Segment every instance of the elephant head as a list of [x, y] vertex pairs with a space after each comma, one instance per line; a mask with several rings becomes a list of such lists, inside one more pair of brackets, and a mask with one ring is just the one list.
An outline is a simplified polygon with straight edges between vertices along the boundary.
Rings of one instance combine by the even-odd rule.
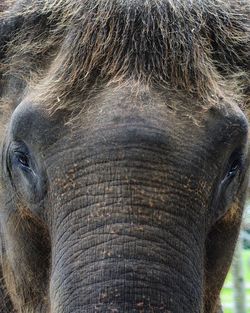
[[231, 262], [239, 231], [246, 192], [249, 162], [247, 109], [249, 69], [247, 65], [248, 41], [247, 17], [248, 11], [247, 2], [188, 1], [87, 1], [30, 1], [25, 0], [8, 3], [0, 19], [1, 94], [2, 134], [0, 197], [0, 299], [2, 312], [33, 313], [128, 312], [219, 313], [219, 294]]

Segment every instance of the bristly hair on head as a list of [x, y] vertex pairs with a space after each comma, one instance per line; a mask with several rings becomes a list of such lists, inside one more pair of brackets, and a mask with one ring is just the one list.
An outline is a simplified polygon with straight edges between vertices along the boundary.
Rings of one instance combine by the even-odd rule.
[[250, 6], [247, 0], [231, 0], [226, 1], [216, 0], [177, 0], [129, 0], [84, 0], [80, 2], [76, 0], [37, 0], [33, 1], [27, 0], [17, 1], [7, 0], [0, 19], [0, 55], [3, 59], [1, 69], [2, 75], [14, 77], [38, 90], [39, 99], [55, 111], [62, 109], [74, 110], [76, 102], [70, 100], [79, 95], [88, 96], [103, 85], [110, 84], [118, 84], [129, 79], [140, 81], [153, 88], [169, 88], [186, 92], [206, 101], [217, 101], [227, 93], [236, 98], [243, 94], [245, 103], [249, 102], [249, 26]]

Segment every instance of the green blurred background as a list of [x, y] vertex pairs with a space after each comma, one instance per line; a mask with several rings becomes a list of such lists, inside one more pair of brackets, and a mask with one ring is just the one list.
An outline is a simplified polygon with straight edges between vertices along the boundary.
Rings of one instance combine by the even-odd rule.
[[[250, 197], [246, 204], [245, 215], [243, 221], [241, 234], [240, 247], [235, 256], [233, 264], [229, 273], [226, 279], [223, 289], [221, 293], [221, 297], [224, 313], [250, 313]], [[239, 284], [245, 288], [243, 292], [239, 288], [240, 292], [240, 297], [239, 294], [236, 297], [235, 281], [235, 277], [237, 279]], [[241, 301], [244, 299], [245, 310], [236, 308], [235, 303]], [[241, 270], [235, 273], [235, 268], [239, 269]], [[244, 297], [241, 297], [242, 293], [244, 292]], [[242, 279], [239, 273], [240, 271], [242, 275]]]

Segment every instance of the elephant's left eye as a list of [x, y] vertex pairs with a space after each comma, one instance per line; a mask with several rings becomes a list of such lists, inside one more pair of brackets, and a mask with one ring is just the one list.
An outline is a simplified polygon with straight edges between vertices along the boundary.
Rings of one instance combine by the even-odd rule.
[[241, 170], [242, 164], [242, 159], [237, 159], [235, 160], [234, 160], [230, 167], [229, 172], [228, 170], [227, 176], [228, 178], [232, 178], [236, 176], [237, 173]]
[[214, 217], [216, 221], [225, 214], [232, 203], [237, 192], [241, 177], [241, 172], [242, 174], [245, 164], [245, 160], [244, 153], [241, 149], [235, 151], [228, 160], [226, 164], [222, 175], [223, 175], [218, 188], [218, 195], [215, 197], [216, 201], [214, 205], [215, 211], [215, 215]]
[[238, 151], [235, 151], [231, 156], [228, 163], [226, 177], [225, 175], [224, 181], [230, 182], [239, 172], [241, 172], [243, 165], [243, 154]]

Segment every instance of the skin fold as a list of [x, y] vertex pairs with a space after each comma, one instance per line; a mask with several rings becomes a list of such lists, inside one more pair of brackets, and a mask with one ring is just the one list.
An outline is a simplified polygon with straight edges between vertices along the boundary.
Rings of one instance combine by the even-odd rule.
[[0, 94], [1, 155], [0, 196], [0, 312], [7, 313], [104, 313], [133, 312], [180, 313], [222, 313], [219, 295], [230, 266], [241, 223], [248, 181], [249, 162], [248, 137], [249, 69], [247, 63], [249, 33], [247, 23], [249, 7], [245, 1], [227, 1], [219, 3], [213, 0], [188, 2], [184, 1], [93, 1], [51, 1], [7, 1], [0, 5]]

